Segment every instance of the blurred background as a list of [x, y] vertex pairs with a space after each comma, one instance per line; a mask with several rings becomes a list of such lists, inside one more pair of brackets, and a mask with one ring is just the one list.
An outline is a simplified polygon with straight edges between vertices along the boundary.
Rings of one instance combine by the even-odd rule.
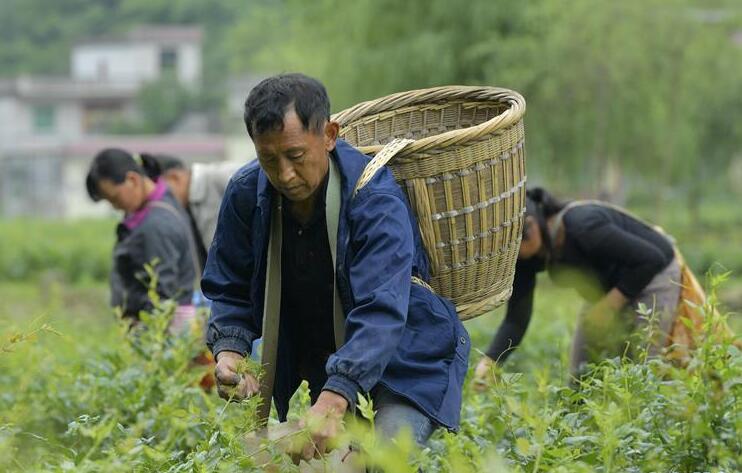
[[[85, 192], [84, 177], [95, 153], [113, 145], [136, 152], [169, 153], [187, 162], [250, 161], [255, 153], [242, 123], [242, 105], [252, 86], [270, 74], [298, 71], [320, 78], [328, 88], [334, 111], [390, 93], [440, 85], [491, 85], [514, 89], [527, 98], [526, 135], [528, 185], [543, 185], [561, 198], [602, 198], [621, 205], [670, 231], [697, 275], [730, 273], [717, 293], [734, 329], [742, 331], [742, 0], [0, 0], [0, 461], [0, 471], [209, 471], [246, 463], [237, 438], [253, 425], [244, 404], [228, 406], [194, 388], [181, 368], [190, 356], [181, 345], [161, 342], [143, 351], [125, 335], [108, 304], [108, 278], [118, 216], [106, 202], [93, 204]], [[640, 364], [605, 370], [582, 398], [565, 390], [570, 342], [582, 303], [576, 292], [556, 287], [541, 274], [527, 341], [509, 359], [501, 387], [485, 398], [465, 390], [464, 436], [439, 435], [424, 455], [436, 461], [470, 458], [503, 472], [483, 452], [498, 452], [518, 471], [739, 471], [719, 465], [739, 464], [739, 400], [733, 401], [740, 366], [711, 356], [683, 377], [650, 377]], [[486, 348], [503, 315], [500, 309], [467, 323], [473, 347], [470, 367]], [[310, 398], [305, 388], [295, 399], [306, 407]]]
[[0, 278], [6, 291], [30, 281], [45, 290], [48, 280], [61, 284], [104, 283], [108, 272], [115, 216], [106, 204], [92, 204], [84, 191], [84, 175], [94, 153], [106, 146], [173, 154], [187, 161], [250, 160], [255, 155], [241, 119], [241, 106], [252, 85], [267, 75], [297, 70], [321, 79], [328, 89], [335, 111], [388, 93], [445, 84], [487, 84], [515, 89], [527, 97], [526, 134], [529, 185], [543, 185], [564, 198], [596, 197], [622, 204], [671, 231], [697, 272], [733, 270], [732, 281], [723, 288], [723, 299], [733, 308], [742, 308], [742, 35], [742, 4], [737, 0], [571, 0], [469, 0], [462, 2], [439, 0], [320, 0], [0, 0]]

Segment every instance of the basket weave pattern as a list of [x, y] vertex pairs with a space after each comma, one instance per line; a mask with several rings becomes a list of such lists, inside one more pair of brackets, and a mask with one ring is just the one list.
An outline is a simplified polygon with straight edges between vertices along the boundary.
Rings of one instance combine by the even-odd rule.
[[522, 220], [525, 210], [525, 156], [523, 116], [525, 109], [525, 100], [513, 91], [498, 88], [451, 86], [405, 92], [362, 103], [332, 116], [341, 126], [341, 137], [367, 154], [376, 154], [389, 142], [398, 138], [414, 139], [395, 155], [389, 165], [397, 180], [406, 192], [417, 217], [425, 247], [431, 263], [431, 285], [435, 291], [451, 299], [455, 303], [461, 319], [468, 319], [487, 312], [506, 301], [511, 294], [515, 265], [521, 238]]

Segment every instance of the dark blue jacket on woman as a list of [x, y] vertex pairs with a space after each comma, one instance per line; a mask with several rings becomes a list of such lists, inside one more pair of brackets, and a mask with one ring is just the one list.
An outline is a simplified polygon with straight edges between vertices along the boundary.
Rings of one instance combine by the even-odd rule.
[[[341, 176], [341, 205], [338, 226], [336, 276], [346, 322], [345, 344], [330, 357], [326, 366], [328, 378], [325, 387], [350, 399], [357, 399], [357, 393], [367, 393], [378, 383], [407, 399], [440, 425], [455, 431], [459, 423], [463, 382], [466, 372], [470, 340], [451, 303], [422, 286], [410, 282], [413, 274], [425, 280], [429, 278], [427, 257], [422, 245], [416, 220], [401, 189], [388, 169], [384, 168], [352, 198], [353, 189], [369, 158], [339, 139], [332, 155]], [[262, 323], [267, 251], [272, 202], [277, 194], [257, 164], [250, 164], [236, 173], [226, 190], [202, 282], [203, 293], [213, 301], [207, 341], [214, 354], [226, 350], [249, 354], [252, 342], [262, 334]], [[290, 398], [301, 382], [284, 333], [280, 333], [274, 397], [280, 419], [285, 420]]]

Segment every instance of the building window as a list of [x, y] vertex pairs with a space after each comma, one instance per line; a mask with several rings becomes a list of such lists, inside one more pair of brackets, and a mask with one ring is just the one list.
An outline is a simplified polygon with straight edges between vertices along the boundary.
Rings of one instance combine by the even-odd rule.
[[53, 131], [55, 127], [55, 110], [53, 106], [49, 105], [36, 105], [33, 110], [33, 120], [34, 130], [39, 133], [48, 133]]
[[162, 72], [174, 72], [177, 68], [177, 51], [173, 48], [163, 48], [160, 53], [160, 66]]

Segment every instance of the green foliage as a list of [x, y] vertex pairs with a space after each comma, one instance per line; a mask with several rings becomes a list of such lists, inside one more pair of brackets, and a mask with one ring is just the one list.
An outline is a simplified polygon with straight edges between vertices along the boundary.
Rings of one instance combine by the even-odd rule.
[[[334, 0], [307, 2], [299, 0], [116, 0], [96, 1], [74, 0], [5, 0], [0, 6], [0, 75], [12, 76], [22, 72], [61, 74], [65, 72], [70, 47], [81, 38], [122, 33], [142, 24], [198, 24], [204, 27], [204, 90], [194, 105], [211, 111], [222, 104], [228, 73], [270, 74], [295, 69], [318, 77], [327, 85], [335, 110], [391, 92], [445, 84], [483, 84], [510, 87], [522, 93], [528, 101], [527, 131], [530, 182], [547, 181], [549, 187], [565, 191], [595, 194], [601, 187], [601, 178], [617, 166], [630, 180], [628, 191], [647, 189], [658, 199], [663, 198], [657, 185], [680, 187], [691, 206], [707, 194], [722, 193], [729, 184], [704, 184], [725, 172], [742, 139], [742, 49], [731, 40], [734, 33], [742, 29], [742, 10], [736, 0], [627, 0], [619, 2], [576, 0], [567, 5], [557, 0], [469, 0], [462, 9], [445, 0], [361, 0], [353, 2]], [[162, 86], [152, 94], [171, 98], [150, 100], [153, 124], [115, 124], [118, 131], [164, 130], [181, 103], [175, 93]]]
[[111, 253], [115, 239], [115, 223], [110, 220], [91, 220], [66, 222], [34, 220], [6, 220], [0, 222], [0, 279], [21, 281], [42, 277], [76, 282], [106, 279], [110, 270]]
[[631, 176], [649, 175], [663, 184], [684, 184], [693, 199], [711, 189], [699, 189], [703, 178], [722, 173], [742, 141], [742, 108], [739, 104], [742, 81], [742, 50], [731, 41], [731, 34], [742, 27], [742, 11], [735, 1], [720, 1], [710, 4], [683, 0], [572, 1], [542, 0], [532, 2], [473, 0], [460, 9], [445, 0], [343, 2], [339, 0], [312, 2], [289, 0], [282, 2], [260, 2], [246, 19], [231, 30], [231, 44], [240, 49], [234, 56], [236, 68], [272, 71], [299, 70], [316, 76], [325, 81], [336, 110], [391, 92], [447, 84], [487, 84], [513, 88], [523, 94], [528, 101], [527, 128], [530, 179], [548, 179], [548, 186], [593, 193], [599, 190], [601, 177], [612, 164]]
[[40, 333], [52, 333], [58, 335], [62, 335], [47, 323], [40, 323], [39, 318], [33, 322], [28, 330], [24, 332], [17, 331], [9, 333], [6, 340], [0, 344], [0, 354], [5, 353], [11, 353], [19, 344], [35, 340]]
[[[466, 387], [460, 433], [436, 432], [428, 447], [418, 452], [407, 432], [392, 441], [376, 436], [371, 429], [375, 409], [369, 398], [361, 400], [359, 410], [365, 421], [347, 423], [346, 438], [361, 448], [361, 458], [390, 472], [440, 471], [471, 472], [485, 471], [522, 472], [649, 472], [738, 471], [742, 465], [742, 446], [739, 441], [742, 424], [742, 353], [730, 344], [703, 343], [687, 370], [656, 361], [607, 360], [592, 367], [591, 373], [577, 386], [564, 379], [564, 358], [576, 301], [545, 285], [536, 302], [535, 322], [540, 326], [513, 357], [507, 368], [524, 372], [502, 372], [487, 392], [479, 394]], [[196, 386], [205, 369], [190, 362], [202, 347], [199, 328], [175, 338], [165, 333], [175, 305], [163, 300], [151, 314], [142, 314], [143, 324], [130, 334], [124, 326], [76, 320], [86, 331], [77, 332], [70, 323], [85, 315], [76, 308], [63, 318], [34, 324], [30, 329], [53, 325], [62, 335], [43, 332], [0, 356], [0, 471], [263, 471], [264, 465], [256, 453], [246, 451], [244, 436], [256, 428], [257, 400], [228, 404]], [[494, 329], [491, 315], [467, 324], [477, 345], [482, 347]], [[266, 442], [261, 449], [281, 471], [296, 471], [276, 443]], [[291, 419], [299, 419], [310, 403], [305, 385], [292, 401]], [[65, 312], [65, 306], [54, 303], [52, 312]], [[710, 284], [722, 282], [726, 275], [711, 278]], [[105, 338], [96, 335], [101, 329], [109, 332]], [[0, 289], [0, 293], [6, 301], [10, 294]], [[718, 299], [712, 290], [709, 301]], [[8, 335], [20, 332], [10, 327]]]
[[145, 118], [145, 128], [157, 132], [164, 132], [174, 125], [177, 121], [187, 110], [191, 99], [187, 90], [173, 77], [164, 77], [159, 80], [146, 85], [140, 92], [137, 100], [139, 108]]
[[224, 69], [225, 60], [220, 38], [225, 26], [239, 19], [244, 11], [244, 2], [236, 0], [57, 0], [50, 2], [43, 0], [3, 0], [0, 4], [0, 76], [11, 76], [21, 73], [34, 73], [60, 75], [66, 73], [71, 46], [77, 41], [92, 37], [124, 34], [132, 28], [144, 24], [202, 24], [207, 32], [205, 44], [207, 74], [216, 69]]
[[144, 134], [167, 133], [187, 112], [197, 109], [198, 96], [190, 91], [184, 86], [172, 75], [166, 75], [159, 79], [145, 84], [137, 95], [137, 106], [141, 114], [141, 118], [134, 120], [120, 118], [107, 126], [107, 131], [114, 134]]

